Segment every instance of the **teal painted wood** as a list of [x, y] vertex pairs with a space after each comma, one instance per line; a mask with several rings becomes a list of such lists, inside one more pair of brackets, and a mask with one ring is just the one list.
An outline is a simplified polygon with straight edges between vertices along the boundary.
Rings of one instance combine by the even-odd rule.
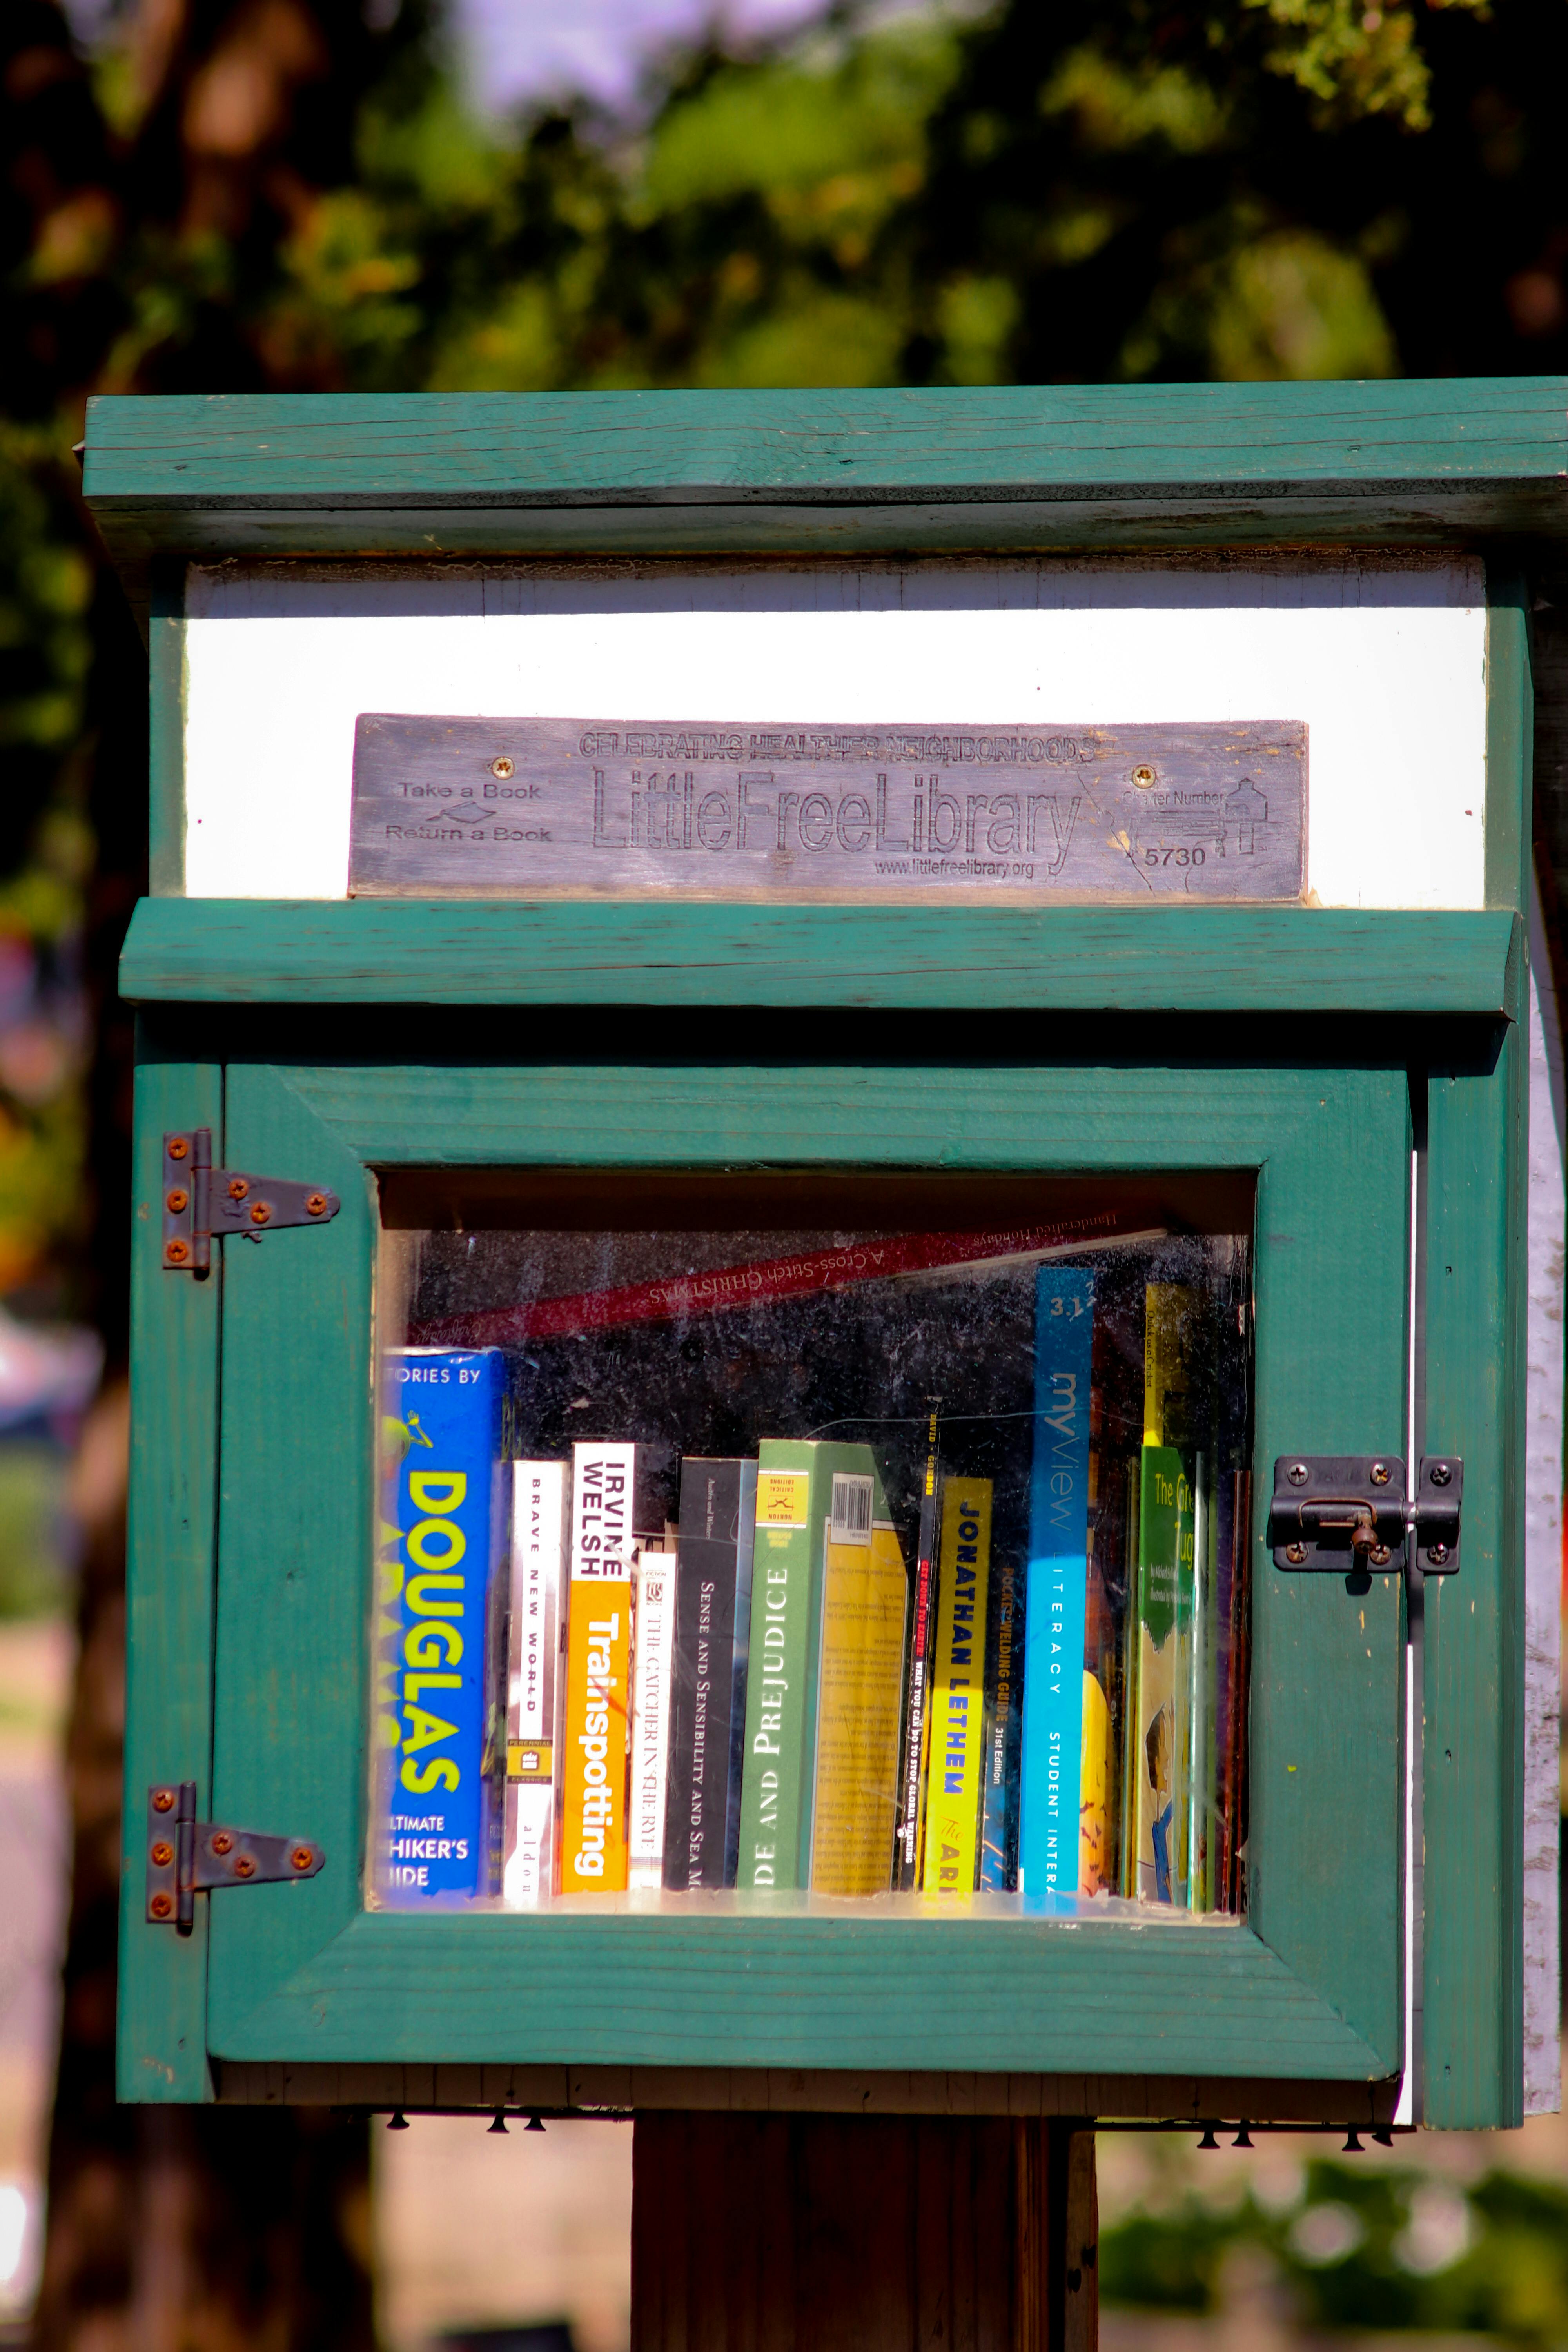
[[148, 625], [150, 695], [150, 802], [149, 887], [155, 898], [172, 898], [184, 892], [185, 871], [184, 763], [184, 758], [185, 644], [184, 567], [161, 565], [150, 585]]
[[1454, 1581], [1429, 1580], [1426, 1589], [1425, 1855], [1426, 1898], [1424, 1990], [1425, 2113], [1427, 2123], [1444, 2127], [1510, 2127], [1522, 2120], [1522, 1749], [1524, 1513], [1523, 1184], [1526, 1160], [1524, 1034], [1508, 1024], [1489, 1065], [1433, 1071], [1429, 1079], [1426, 1448], [1461, 1454], [1465, 1465], [1462, 1569]]
[[147, 1790], [153, 1781], [194, 1780], [202, 1811], [211, 1796], [211, 1653], [216, 1527], [216, 1412], [219, 1283], [164, 1273], [162, 1265], [162, 1137], [167, 1130], [203, 1123], [222, 1133], [222, 1075], [209, 1064], [143, 1062], [137, 1077], [133, 1205], [132, 1390], [127, 1606], [127, 1707], [119, 1969], [118, 2086], [124, 2101], [190, 2103], [210, 2097], [205, 2032], [206, 1906], [197, 1905], [195, 1933], [187, 1939], [144, 1918]]
[[[1325, 1079], [1303, 1115], [1281, 1123], [1259, 1175], [1257, 1219], [1249, 1924], [1304, 1981], [1323, 1987], [1347, 2021], [1396, 2066], [1403, 2041], [1402, 1969], [1386, 1956], [1402, 1951], [1405, 1588], [1401, 1577], [1374, 1577], [1365, 1597], [1352, 1598], [1342, 1579], [1278, 1571], [1264, 1540], [1274, 1461], [1282, 1453], [1401, 1452], [1408, 1355], [1409, 1097], [1402, 1071]], [[1345, 1829], [1354, 1820], [1354, 1910], [1347, 1909]]]
[[1485, 814], [1485, 897], [1488, 907], [1525, 911], [1529, 904], [1534, 699], [1530, 640], [1530, 589], [1522, 572], [1488, 566], [1487, 688], [1488, 738]]
[[363, 1914], [292, 1979], [284, 1976], [240, 2017], [215, 2004], [214, 2038], [226, 2058], [351, 2063], [642, 2064], [847, 2069], [964, 2068], [1024, 2074], [1093, 2070], [1275, 2076], [1286, 2053], [1300, 2079], [1342, 2083], [1383, 2078], [1387, 2063], [1247, 1928], [892, 1922], [543, 1918], [491, 1915], [441, 1922]]
[[322, 1838], [329, 1868], [308, 1885], [246, 1891], [213, 1919], [210, 2047], [221, 2057], [309, 2062], [329, 2054], [432, 2063], [472, 2053], [524, 2063], [548, 2048], [597, 2063], [962, 2066], [1387, 2078], [1401, 2057], [1397, 1597], [1378, 1587], [1362, 1615], [1333, 1579], [1303, 1591], [1260, 1573], [1253, 1622], [1259, 1706], [1253, 1762], [1255, 1915], [1247, 1930], [973, 1923], [492, 1917], [436, 1923], [361, 1916], [358, 1873], [367, 1691], [364, 1638], [370, 1542], [370, 1272], [374, 1229], [364, 1165], [393, 1163], [713, 1166], [843, 1163], [847, 1139], [874, 1165], [957, 1168], [1250, 1167], [1260, 1171], [1259, 1449], [1341, 1445], [1403, 1420], [1402, 1267], [1408, 1114], [1403, 1069], [1248, 1071], [1018, 1068], [375, 1068], [234, 1065], [229, 1080], [229, 1150], [255, 1166], [333, 1183], [346, 1205], [332, 1227], [227, 1249], [216, 1784], [226, 1810]]
[[1510, 962], [1520, 925], [1506, 913], [1377, 913], [1295, 908], [1001, 909], [448, 901], [286, 902], [152, 898], [137, 907], [121, 961], [121, 992], [134, 1002], [522, 1003], [828, 1004], [1129, 1010], [1499, 1013], [1512, 1009]]
[[214, 1655], [214, 1790], [223, 1818], [321, 1843], [328, 1858], [322, 1875], [306, 1883], [244, 1889], [216, 1901], [212, 1926], [212, 1986], [221, 2008], [234, 1978], [287, 1980], [357, 1909], [363, 1822], [371, 1586], [364, 1568], [373, 1530], [370, 1362], [374, 1219], [374, 1183], [359, 1162], [270, 1071], [236, 1063], [227, 1071], [226, 1145], [231, 1165], [328, 1186], [341, 1196], [341, 1213], [326, 1227], [267, 1234], [259, 1247], [226, 1244], [218, 1594]]
[[1196, 551], [1448, 549], [1497, 535], [1553, 547], [1568, 534], [1564, 496], [1555, 485], [1437, 484], [1365, 496], [1352, 489], [1196, 489], [1191, 495], [1113, 493], [1034, 499], [887, 500], [853, 506], [655, 501], [640, 504], [363, 508], [222, 507], [196, 511], [100, 508], [97, 524], [138, 614], [145, 607], [148, 562], [168, 556], [195, 562], [497, 562], [639, 560], [698, 563], [783, 558], [843, 567], [872, 562], [1133, 554]]
[[1306, 482], [1423, 485], [1441, 479], [1568, 478], [1568, 377], [1423, 382], [980, 387], [787, 392], [102, 396], [89, 403], [84, 484], [88, 502], [154, 498], [192, 507], [217, 499], [345, 503], [351, 499], [468, 499], [792, 495], [846, 503], [871, 490], [908, 498], [956, 490], [1050, 492], [1076, 487]]
[[1562, 378], [1429, 383], [960, 388], [932, 390], [103, 397], [88, 404], [85, 494], [117, 559], [131, 563], [158, 551], [244, 554], [710, 551], [892, 552], [917, 548], [1432, 541], [1470, 530], [1560, 533], [1568, 523], [1568, 443]]

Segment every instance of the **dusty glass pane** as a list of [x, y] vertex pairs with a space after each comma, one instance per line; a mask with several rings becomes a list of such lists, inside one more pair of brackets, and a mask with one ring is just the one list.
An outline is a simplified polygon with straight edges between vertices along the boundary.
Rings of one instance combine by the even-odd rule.
[[1245, 1908], [1251, 1193], [1242, 1178], [952, 1180], [820, 1174], [718, 1177], [386, 1174], [377, 1315], [382, 1395], [375, 1606], [376, 1740], [367, 1885], [377, 1905], [805, 1906], [847, 1899], [1000, 1915], [1128, 1901], [1199, 1916]]

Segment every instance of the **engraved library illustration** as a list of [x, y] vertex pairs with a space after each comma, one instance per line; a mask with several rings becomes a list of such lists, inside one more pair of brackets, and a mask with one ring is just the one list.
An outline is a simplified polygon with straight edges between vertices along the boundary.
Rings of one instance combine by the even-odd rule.
[[946, 890], [1055, 897], [1296, 900], [1304, 889], [1307, 728], [1300, 723], [1110, 728], [843, 727], [747, 723], [632, 724], [578, 719], [435, 718], [365, 713], [355, 729], [352, 888], [360, 893], [535, 889], [888, 897]]

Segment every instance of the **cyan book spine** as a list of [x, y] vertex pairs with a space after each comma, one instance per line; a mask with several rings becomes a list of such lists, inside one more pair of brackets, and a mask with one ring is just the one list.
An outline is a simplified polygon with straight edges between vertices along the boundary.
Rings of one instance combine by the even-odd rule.
[[[386, 1502], [391, 1507], [382, 1552], [391, 1623], [383, 1676], [396, 1710], [395, 1743], [390, 1727], [382, 1890], [385, 1900], [403, 1908], [499, 1892], [501, 1834], [500, 1742], [492, 1738], [494, 1633], [507, 1531], [507, 1485], [500, 1460], [505, 1372], [500, 1350], [405, 1349], [391, 1354], [386, 1369]], [[395, 1578], [388, 1558], [395, 1536]]]
[[1087, 1566], [1093, 1275], [1084, 1269], [1047, 1265], [1037, 1274], [1034, 1427], [1026, 1609], [1018, 1885], [1026, 1894], [1074, 1895], [1078, 1889]]

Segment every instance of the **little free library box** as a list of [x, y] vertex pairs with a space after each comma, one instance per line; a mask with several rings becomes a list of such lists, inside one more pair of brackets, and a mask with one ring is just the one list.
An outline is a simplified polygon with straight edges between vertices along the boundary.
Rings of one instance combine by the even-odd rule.
[[1513, 383], [902, 393], [100, 399], [89, 411], [85, 495], [149, 634], [153, 704], [152, 876], [121, 966], [138, 1017], [131, 1641], [120, 2047], [123, 2097], [633, 2114], [963, 2118], [1510, 2125], [1524, 2112], [1532, 2011], [1525, 1953], [1525, 1113], [1531, 1015], [1532, 600], [1568, 529], [1564, 385]]

